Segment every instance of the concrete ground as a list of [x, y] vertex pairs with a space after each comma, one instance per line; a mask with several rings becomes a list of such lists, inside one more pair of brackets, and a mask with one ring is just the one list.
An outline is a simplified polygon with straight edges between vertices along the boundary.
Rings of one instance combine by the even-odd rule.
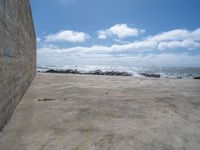
[[176, 79], [158, 79], [144, 78], [122, 77], [96, 76], [80, 75], [47, 74], [38, 74], [15, 111], [11, 119], [0, 134], [0, 150], [200, 150], [200, 81], [196, 80]]

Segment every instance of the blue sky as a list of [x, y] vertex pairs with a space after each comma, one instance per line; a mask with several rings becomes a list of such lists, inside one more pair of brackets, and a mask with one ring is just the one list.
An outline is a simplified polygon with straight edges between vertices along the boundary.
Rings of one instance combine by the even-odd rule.
[[200, 0], [111, 0], [31, 0], [32, 10], [37, 37], [38, 44], [37, 57], [39, 66], [52, 65], [109, 65], [132, 66], [200, 66]]

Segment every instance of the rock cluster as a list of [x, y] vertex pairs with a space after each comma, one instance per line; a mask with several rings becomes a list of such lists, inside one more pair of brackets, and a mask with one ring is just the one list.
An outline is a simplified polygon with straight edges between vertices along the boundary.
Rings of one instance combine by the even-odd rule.
[[160, 78], [162, 76], [159, 74], [149, 74], [145, 73], [141, 73], [139, 74], [145, 77], [151, 77], [156, 78]]
[[71, 69], [63, 70], [57, 70], [52, 69], [45, 71], [48, 73], [59, 73], [72, 74], [81, 74], [81, 72], [75, 69], [76, 70]]
[[[107, 71], [97, 70], [85, 72], [82, 72], [76, 69], [69, 69], [63, 70], [49, 69], [51, 70], [47, 70], [46, 73], [56, 73], [71, 74], [78, 74], [93, 75], [101, 75], [116, 76], [134, 76], [131, 73], [123, 71]], [[159, 78], [161, 78], [161, 75], [160, 74], [146, 73], [140, 73], [138, 74], [144, 77]], [[176, 77], [177, 79], [181, 79], [184, 77], [178, 76], [180, 77]], [[200, 75], [199, 77], [195, 77], [192, 79], [200, 79]]]
[[75, 69], [76, 70], [71, 69], [61, 70], [57, 70], [51, 69], [45, 72], [50, 73], [58, 73], [73, 74], [80, 74], [95, 75], [102, 75], [117, 76], [132, 76], [132, 74], [127, 72], [113, 71], [104, 71], [98, 70], [86, 72], [81, 72]]

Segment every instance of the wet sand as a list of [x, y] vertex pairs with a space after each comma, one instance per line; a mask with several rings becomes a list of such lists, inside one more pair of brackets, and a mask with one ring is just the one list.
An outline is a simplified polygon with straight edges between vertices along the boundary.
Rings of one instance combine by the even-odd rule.
[[121, 77], [86, 75], [55, 74], [39, 73], [26, 93], [15, 111], [11, 119], [0, 134], [0, 150], [200, 150], [200, 81], [189, 79], [168, 79], [146, 78]]

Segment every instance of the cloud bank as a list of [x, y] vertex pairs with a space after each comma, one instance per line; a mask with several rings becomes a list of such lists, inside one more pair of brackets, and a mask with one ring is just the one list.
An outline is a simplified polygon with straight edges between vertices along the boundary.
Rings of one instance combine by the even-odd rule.
[[[143, 39], [130, 42], [129, 43], [113, 44], [109, 46], [101, 45], [94, 45], [85, 47], [81, 46], [78, 46], [66, 48], [57, 46], [53, 46], [50, 44], [44, 45], [38, 48], [38, 60], [40, 63], [49, 62], [63, 63], [66, 62], [66, 64], [90, 64], [109, 65], [113, 64], [122, 65], [151, 65], [174, 66], [200, 66], [200, 55], [192, 55], [193, 50], [197, 51], [200, 47], [200, 28], [199, 28], [192, 31], [184, 29], [177, 29], [161, 33], [151, 36], [144, 37]], [[46, 39], [48, 41], [57, 41], [61, 40], [77, 42], [82, 42], [89, 38], [86, 33], [80, 32], [69, 32], [63, 31], [56, 34], [47, 36]], [[116, 30], [116, 36], [121, 37], [126, 37]], [[110, 36], [106, 34], [106, 39]]]
[[41, 51], [38, 54], [38, 64], [47, 65], [105, 65], [132, 66], [168, 66], [189, 67], [199, 67], [200, 65], [200, 55], [190, 55], [186, 53], [175, 54], [171, 53], [165, 53], [155, 54], [151, 53], [147, 54], [138, 54], [132, 55], [128, 54], [124, 54], [116, 56], [108, 54], [69, 54], [63, 51], [61, 51], [57, 53], [51, 52], [45, 53]]
[[[60, 51], [64, 51], [70, 53], [106, 53], [119, 52], [123, 53], [128, 52], [136, 52], [161, 50], [180, 49], [189, 50], [193, 49], [200, 48], [200, 29], [197, 29], [193, 31], [183, 30], [178, 29], [180, 30], [174, 30], [167, 32], [162, 33], [154, 36], [148, 37], [146, 39], [138, 41], [134, 41], [127, 44], [114, 44], [110, 46], [98, 45], [94, 45], [90, 47], [82, 47], [76, 46], [78, 47], [65, 48], [49, 49], [49, 47], [45, 47], [38, 49], [41, 50], [48, 49], [49, 51], [53, 51], [52, 50], [56, 52]], [[72, 37], [68, 36], [70, 34], [65, 34], [65, 32], [62, 32], [56, 35], [48, 36], [48, 41], [54, 41], [58, 39], [62, 39], [67, 38], [66, 40], [77, 41], [84, 41], [84, 34], [75, 33]]]

